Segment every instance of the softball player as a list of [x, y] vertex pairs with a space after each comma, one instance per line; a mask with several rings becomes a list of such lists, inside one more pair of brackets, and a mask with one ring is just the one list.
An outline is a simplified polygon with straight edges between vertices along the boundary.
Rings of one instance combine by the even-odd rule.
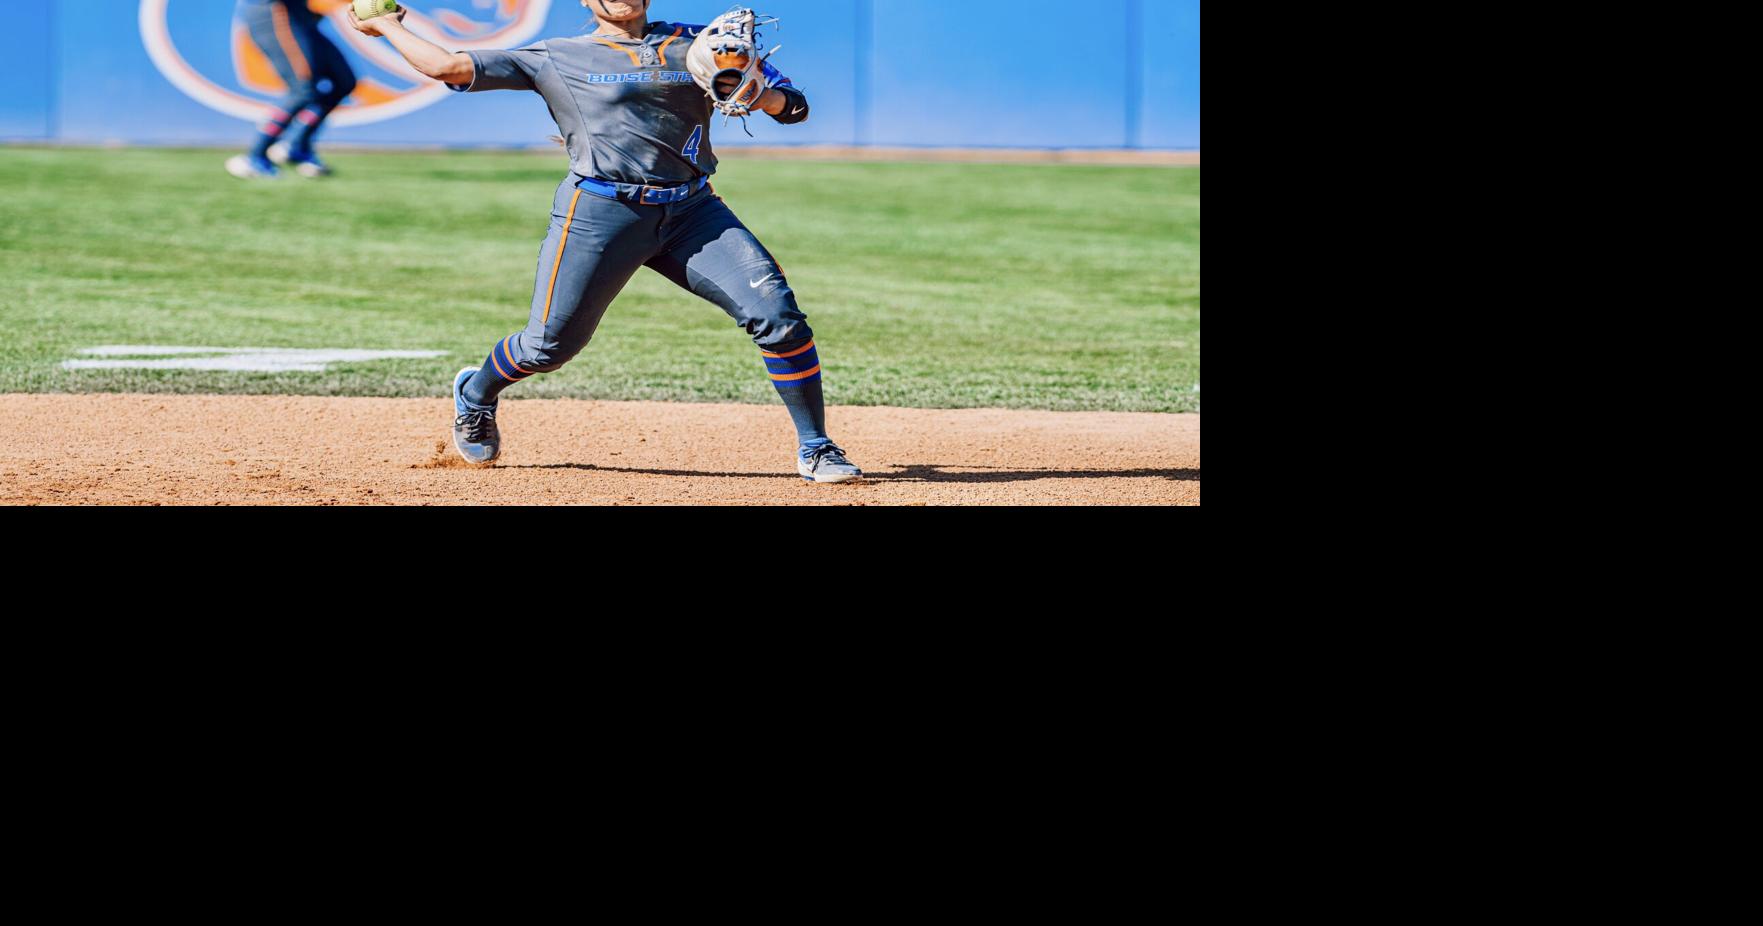
[[[798, 432], [797, 472], [810, 482], [841, 483], [862, 477], [826, 433], [820, 366], [812, 332], [778, 263], [708, 185], [718, 163], [709, 138], [714, 104], [686, 68], [687, 53], [703, 27], [647, 21], [649, 0], [581, 0], [599, 22], [595, 32], [503, 51], [449, 52], [409, 33], [396, 14], [351, 22], [363, 33], [385, 37], [419, 71], [461, 91], [528, 90], [543, 96], [566, 144], [573, 169], [555, 191], [549, 232], [541, 248], [527, 327], [495, 344], [481, 368], [462, 369], [455, 378], [454, 446], [469, 463], [493, 463], [501, 449], [495, 415], [501, 391], [534, 375], [558, 370], [585, 348], [612, 300], [644, 265], [727, 312], [752, 338]], [[751, 106], [788, 125], [808, 118], [807, 98], [765, 64], [763, 90]]]
[[[331, 173], [313, 152], [313, 138], [326, 118], [356, 88], [356, 78], [343, 53], [317, 30], [321, 17], [309, 7], [306, 0], [238, 0], [237, 17], [289, 89], [260, 130], [250, 151], [226, 161], [227, 172], [244, 180], [276, 177], [276, 164], [286, 165], [305, 177], [321, 177]], [[328, 9], [338, 4], [322, 0]]]

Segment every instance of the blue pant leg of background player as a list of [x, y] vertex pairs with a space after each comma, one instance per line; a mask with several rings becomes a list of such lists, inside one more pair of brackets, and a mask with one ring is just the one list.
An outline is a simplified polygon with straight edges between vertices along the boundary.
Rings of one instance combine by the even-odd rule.
[[307, 176], [321, 176], [329, 172], [312, 153], [312, 138], [323, 121], [356, 87], [356, 78], [341, 51], [318, 31], [319, 18], [297, 0], [248, 0], [239, 4], [238, 17], [288, 89], [261, 128], [248, 155], [228, 161], [228, 171], [245, 178], [275, 175], [271, 155]]
[[[302, 47], [308, 48], [316, 80], [314, 97], [296, 116], [294, 122], [281, 140], [288, 161], [301, 168], [313, 168], [300, 171], [307, 175], [322, 175], [330, 173], [314, 154], [313, 145], [316, 134], [327, 118], [356, 89], [357, 79], [341, 50], [319, 32], [315, 18], [307, 29], [295, 31], [302, 37]], [[273, 160], [277, 152], [271, 148], [270, 154]]]

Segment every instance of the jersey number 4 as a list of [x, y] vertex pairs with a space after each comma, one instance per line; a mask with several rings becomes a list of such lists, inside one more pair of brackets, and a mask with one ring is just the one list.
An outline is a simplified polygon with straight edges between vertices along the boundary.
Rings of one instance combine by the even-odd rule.
[[703, 125], [697, 126], [681, 151], [691, 164], [696, 165], [703, 134]]

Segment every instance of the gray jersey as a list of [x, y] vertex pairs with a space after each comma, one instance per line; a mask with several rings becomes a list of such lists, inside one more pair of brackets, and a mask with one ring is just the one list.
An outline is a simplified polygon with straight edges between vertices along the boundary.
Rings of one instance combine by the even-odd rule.
[[[516, 50], [468, 52], [475, 65], [474, 80], [467, 86], [450, 85], [452, 89], [471, 92], [503, 89], [536, 91], [543, 97], [564, 139], [575, 174], [615, 182], [673, 187], [715, 172], [717, 162], [709, 139], [713, 107], [706, 93], [696, 85], [686, 67], [686, 53], [702, 26], [652, 22], [642, 40], [592, 34], [547, 40]], [[790, 87], [789, 81], [766, 64], [766, 73], [773, 86]]]

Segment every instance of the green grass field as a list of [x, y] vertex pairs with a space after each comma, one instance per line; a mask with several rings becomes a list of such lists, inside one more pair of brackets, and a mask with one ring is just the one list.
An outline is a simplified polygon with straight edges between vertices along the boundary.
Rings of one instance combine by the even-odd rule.
[[[559, 153], [338, 153], [333, 180], [244, 184], [222, 173], [223, 152], [178, 150], [67, 150], [0, 147], [0, 393], [101, 391], [409, 396], [445, 395], [454, 371], [524, 324], [553, 189], [568, 168]], [[717, 176], [717, 189], [784, 265], [818, 338], [829, 402], [837, 404], [1184, 412], [1200, 410], [1200, 184], [1199, 169], [729, 160]], [[613, 305], [589, 348], [564, 370], [515, 387], [510, 396], [766, 403], [777, 401], [750, 340], [720, 311], [645, 270]], [[450, 357], [338, 365], [324, 373], [63, 370], [81, 348], [108, 344], [445, 350]]]

